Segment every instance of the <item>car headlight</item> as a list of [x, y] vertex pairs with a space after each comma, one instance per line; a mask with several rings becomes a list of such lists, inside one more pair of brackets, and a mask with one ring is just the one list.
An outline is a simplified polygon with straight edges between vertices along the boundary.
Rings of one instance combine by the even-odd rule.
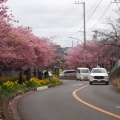
[[90, 78], [94, 78], [94, 76], [90, 76]]
[[108, 76], [104, 76], [105, 79], [108, 79]]

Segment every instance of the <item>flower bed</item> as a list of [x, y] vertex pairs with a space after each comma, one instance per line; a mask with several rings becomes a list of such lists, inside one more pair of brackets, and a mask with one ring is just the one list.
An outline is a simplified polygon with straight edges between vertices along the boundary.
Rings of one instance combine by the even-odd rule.
[[14, 93], [21, 91], [27, 91], [28, 89], [35, 88], [43, 86], [50, 86], [55, 85], [61, 83], [61, 81], [56, 77], [49, 78], [41, 80], [38, 79], [34, 77], [33, 77], [28, 81], [24, 79], [24, 80], [23, 84], [18, 84], [18, 79], [14, 80], [16, 79], [11, 80], [13, 79], [8, 78], [8, 81], [6, 77], [5, 79], [3, 78], [0, 79], [1, 80], [0, 83], [0, 120], [2, 119], [2, 112], [1, 110], [2, 106], [2, 102], [6, 97], [7, 96], [8, 96]]

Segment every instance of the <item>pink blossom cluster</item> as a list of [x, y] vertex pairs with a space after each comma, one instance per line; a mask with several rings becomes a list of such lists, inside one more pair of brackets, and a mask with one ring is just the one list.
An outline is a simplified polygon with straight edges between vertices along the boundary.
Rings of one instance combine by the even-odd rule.
[[86, 66], [92, 68], [92, 67], [96, 67], [99, 64], [103, 66], [101, 67], [106, 67], [106, 68], [111, 66], [111, 62], [112, 63], [118, 60], [120, 56], [118, 53], [120, 53], [120, 50], [118, 46], [112, 45], [105, 45], [101, 44], [101, 42], [100, 41], [90, 40], [88, 42], [87, 40], [86, 46], [85, 57], [86, 55], [86, 60], [84, 60], [84, 48], [83, 44], [79, 44], [70, 49], [65, 57], [66, 65], [67, 63], [68, 67], [73, 69], [74, 68]]
[[9, 9], [2, 4], [7, 1], [5, 0], [0, 0], [0, 39], [0, 68], [5, 69], [17, 69], [21, 67], [30, 66], [28, 67], [35, 66], [46, 66], [50, 65], [53, 61], [54, 55], [54, 45], [52, 41], [46, 38], [41, 38], [37, 37], [29, 30], [21, 26], [17, 27], [15, 27], [9, 23], [9, 20], [13, 20], [10, 17], [10, 15], [7, 15], [7, 9]]
[[25, 66], [46, 66], [52, 63], [53, 62], [54, 54], [54, 44], [49, 39], [45, 38], [40, 38], [35, 36], [28, 30], [22, 27], [18, 27], [16, 28], [11, 26], [7, 26], [6, 29], [6, 31], [1, 32], [0, 34], [1, 39], [0, 40], [0, 65], [3, 67], [17, 68]]

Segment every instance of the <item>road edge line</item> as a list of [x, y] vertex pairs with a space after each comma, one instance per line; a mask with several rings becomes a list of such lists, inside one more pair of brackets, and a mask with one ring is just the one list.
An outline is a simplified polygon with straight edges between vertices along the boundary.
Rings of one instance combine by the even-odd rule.
[[118, 115], [105, 110], [95, 106], [85, 101], [78, 97], [76, 93], [80, 90], [90, 85], [86, 85], [82, 87], [73, 91], [72, 94], [74, 97], [75, 98], [80, 102], [96, 110], [109, 115], [113, 117], [118, 118], [120, 119], [120, 116]]

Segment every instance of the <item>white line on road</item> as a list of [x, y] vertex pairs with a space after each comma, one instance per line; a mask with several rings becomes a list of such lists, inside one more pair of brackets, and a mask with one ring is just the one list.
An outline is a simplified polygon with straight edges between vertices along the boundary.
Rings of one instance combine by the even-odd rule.
[[120, 106], [117, 106], [115, 107], [120, 109]]
[[69, 80], [63, 80], [63, 82], [67, 82]]
[[82, 84], [74, 84], [72, 85], [69, 86], [75, 86], [84, 85]]

